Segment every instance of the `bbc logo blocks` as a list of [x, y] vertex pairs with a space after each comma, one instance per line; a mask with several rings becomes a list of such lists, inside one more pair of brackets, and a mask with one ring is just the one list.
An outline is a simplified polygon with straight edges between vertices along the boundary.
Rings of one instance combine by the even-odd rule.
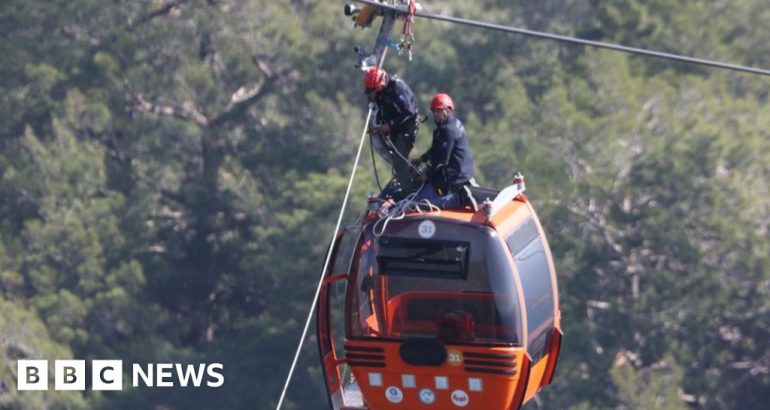
[[123, 381], [122, 362], [121, 360], [92, 360], [92, 390], [113, 391], [122, 390]]
[[[199, 387], [218, 388], [224, 384], [224, 365], [220, 363], [201, 363], [193, 364], [171, 363], [149, 363], [145, 364], [133, 363], [131, 367], [131, 387]], [[121, 360], [91, 360], [90, 377], [86, 371], [86, 360], [54, 360], [53, 377], [55, 390], [85, 391], [89, 387], [93, 390], [123, 390], [123, 365]], [[17, 390], [49, 390], [49, 360], [17, 360]], [[91, 383], [87, 387], [86, 380], [89, 376]]]
[[[54, 360], [54, 390], [86, 391], [86, 360]], [[48, 360], [17, 360], [17, 387], [19, 391], [32, 390], [48, 390], [49, 386], [48, 369]], [[92, 360], [91, 365], [91, 390], [122, 390], [122, 360]]]
[[17, 386], [18, 390], [48, 390], [48, 360], [18, 360], [17, 365]]

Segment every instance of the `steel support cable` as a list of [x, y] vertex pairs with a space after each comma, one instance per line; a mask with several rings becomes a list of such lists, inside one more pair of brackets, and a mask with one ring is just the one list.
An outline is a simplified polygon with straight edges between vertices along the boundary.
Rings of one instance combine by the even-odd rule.
[[[315, 292], [298, 346], [293, 359], [289, 372], [282, 390], [276, 410], [280, 410], [298, 361], [317, 303], [323, 283], [324, 276], [328, 268], [337, 237], [353, 183], [371, 118], [374, 108], [373, 104], [369, 104], [368, 111], [366, 119], [351, 173], [331, 241], [325, 260], [318, 285]], [[388, 49], [384, 49], [377, 67], [381, 67]]]
[[[417, 10], [415, 15], [421, 17], [471, 26], [541, 38], [570, 43], [601, 48], [629, 53], [673, 60], [683, 62], [762, 75], [770, 76], [770, 70], [690, 57], [669, 53], [655, 51], [609, 43], [553, 34], [490, 23], [430, 13]], [[368, 0], [352, 0], [361, 3], [366, 4], [401, 13], [407, 13], [406, 9], [399, 7]]]

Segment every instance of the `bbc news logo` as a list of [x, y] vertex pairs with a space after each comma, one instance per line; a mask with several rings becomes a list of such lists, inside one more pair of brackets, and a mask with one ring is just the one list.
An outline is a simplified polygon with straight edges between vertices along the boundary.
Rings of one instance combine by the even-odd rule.
[[[223, 365], [219, 363], [206, 364], [153, 363], [145, 365], [133, 364], [131, 368], [132, 382], [132, 387], [219, 387], [224, 384]], [[86, 360], [54, 360], [54, 390], [61, 390], [82, 391], [86, 390]], [[101, 391], [115, 391], [123, 389], [123, 364], [121, 360], [91, 360], [91, 389]], [[17, 390], [22, 391], [49, 390], [48, 360], [17, 360]]]

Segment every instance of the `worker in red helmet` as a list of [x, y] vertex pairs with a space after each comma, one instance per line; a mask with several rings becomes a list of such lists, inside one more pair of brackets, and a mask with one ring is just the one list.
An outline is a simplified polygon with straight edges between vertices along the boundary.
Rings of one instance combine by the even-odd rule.
[[370, 67], [365, 72], [363, 79], [365, 90], [370, 102], [375, 103], [377, 110], [370, 131], [373, 143], [382, 157], [392, 166], [392, 170], [395, 177], [383, 190], [381, 197], [399, 200], [413, 191], [412, 177], [409, 171], [411, 166], [408, 159], [409, 154], [413, 148], [418, 126], [418, 108], [414, 94], [406, 82], [394, 75], [389, 75], [384, 69], [377, 67]]
[[471, 206], [474, 210], [478, 210], [478, 206], [469, 189], [470, 185], [476, 185], [474, 179], [474, 162], [467, 134], [462, 123], [454, 114], [454, 104], [450, 96], [445, 93], [437, 93], [431, 101], [430, 108], [436, 127], [433, 133], [432, 144], [428, 151], [412, 162], [416, 166], [424, 162], [429, 165], [422, 178], [426, 182], [416, 200], [427, 199], [431, 202], [443, 208], [460, 208], [466, 205]]

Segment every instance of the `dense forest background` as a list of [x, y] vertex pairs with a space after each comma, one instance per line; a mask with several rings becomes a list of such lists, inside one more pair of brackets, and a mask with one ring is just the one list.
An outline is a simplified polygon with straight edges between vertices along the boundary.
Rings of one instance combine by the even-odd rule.
[[[309, 307], [363, 124], [365, 104], [352, 47], [373, 45], [375, 31], [354, 29], [341, 12], [343, 1], [183, 0], [2, 0], [0, 8], [0, 409], [274, 409]], [[390, 53], [385, 66], [410, 82], [424, 108], [435, 91], [450, 92], [471, 136], [480, 183], [493, 187], [507, 183], [516, 168], [526, 174], [528, 193], [549, 236], [558, 271], [565, 338], [555, 382], [527, 408], [618, 409], [760, 409], [770, 401], [770, 78], [418, 20], [414, 62]], [[482, 1], [434, 0], [424, 5], [432, 12], [766, 68], [770, 67], [770, 8], [766, 0], [608, 0]], [[138, 388], [117, 392], [17, 392], [16, 359], [121, 359], [125, 362], [220, 362], [225, 364], [223, 388], [178, 389]], [[315, 343], [309, 337], [285, 409], [320, 409], [326, 406]], [[348, 214], [355, 215], [367, 192], [376, 191], [370, 158], [363, 159]], [[429, 125], [418, 135], [417, 153], [429, 146]]]

